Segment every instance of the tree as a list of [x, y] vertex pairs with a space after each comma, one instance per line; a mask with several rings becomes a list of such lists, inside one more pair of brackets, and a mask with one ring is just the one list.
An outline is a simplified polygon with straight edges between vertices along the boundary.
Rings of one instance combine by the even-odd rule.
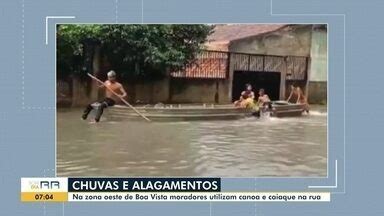
[[212, 32], [213, 26], [207, 25], [79, 25], [67, 24], [58, 26], [57, 37], [57, 64], [58, 70], [63, 76], [71, 74], [79, 76], [83, 76], [92, 69], [86, 66], [90, 62], [86, 51], [91, 52], [95, 46], [100, 45], [102, 54], [107, 57], [108, 61], [116, 71], [120, 72], [125, 77], [138, 78], [146, 80], [157, 79], [163, 77], [167, 69], [177, 69], [194, 60], [195, 56], [201, 49], [201, 45], [205, 42], [208, 35]]
[[105, 58], [113, 70], [117, 71], [123, 80], [134, 82], [138, 80], [148, 81], [153, 80], [160, 79], [166, 75], [167, 71], [172, 70], [176, 70], [193, 61], [196, 55], [201, 49], [204, 42], [213, 29], [213, 25], [124, 25], [110, 24], [88, 25], [65, 24], [57, 26], [57, 78], [62, 79], [68, 78], [72, 79], [72, 105], [74, 106], [89, 102], [89, 95], [93, 100], [97, 95], [97, 89], [90, 80], [86, 81], [86, 73], [91, 73], [98, 76], [100, 61]]
[[101, 32], [101, 26], [95, 25], [58, 25], [57, 30], [57, 67], [58, 77], [64, 77], [70, 75], [79, 75], [83, 74], [85, 70], [85, 66], [84, 62], [86, 54], [84, 53], [85, 47], [91, 41], [96, 42], [98, 37]]

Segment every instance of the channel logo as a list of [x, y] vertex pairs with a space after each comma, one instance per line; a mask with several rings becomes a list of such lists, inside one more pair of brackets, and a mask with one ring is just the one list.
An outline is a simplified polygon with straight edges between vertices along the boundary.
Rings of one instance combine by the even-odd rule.
[[47, 190], [56, 189], [60, 189], [60, 182], [58, 181], [33, 181], [29, 183], [31, 191], [32, 190], [40, 190], [49, 189]]
[[22, 178], [21, 181], [21, 190], [25, 192], [50, 191], [52, 192], [57, 191], [67, 191], [67, 178]]

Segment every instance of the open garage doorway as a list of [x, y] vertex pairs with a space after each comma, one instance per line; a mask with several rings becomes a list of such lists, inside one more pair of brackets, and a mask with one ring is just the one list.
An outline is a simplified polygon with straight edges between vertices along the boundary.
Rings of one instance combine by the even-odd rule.
[[249, 83], [251, 84], [256, 95], [257, 96], [258, 91], [260, 88], [264, 88], [266, 92], [272, 100], [279, 100], [280, 92], [280, 81], [281, 77], [279, 72], [267, 72], [245, 71], [234, 71], [233, 83], [232, 88], [232, 101], [238, 100], [242, 92], [245, 88], [245, 84]]

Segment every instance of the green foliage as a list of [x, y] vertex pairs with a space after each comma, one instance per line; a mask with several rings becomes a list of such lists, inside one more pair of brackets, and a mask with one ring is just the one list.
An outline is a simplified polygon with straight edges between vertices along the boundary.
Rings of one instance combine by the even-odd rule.
[[84, 63], [84, 52], [83, 54], [84, 46], [84, 41], [87, 39], [96, 38], [100, 36], [101, 30], [101, 26], [93, 25], [59, 25], [57, 31], [57, 68], [58, 76], [64, 76], [72, 74], [80, 75], [80, 74], [85, 72]]
[[106, 25], [79, 25], [67, 24], [58, 26], [57, 35], [57, 60], [58, 72], [63, 76], [71, 74], [83, 75], [88, 70], [85, 66], [87, 52], [87, 48], [97, 45], [101, 45], [101, 49], [104, 56], [106, 56], [113, 69], [120, 73], [124, 78], [132, 78], [155, 79], [163, 76], [167, 69], [177, 69], [194, 60], [195, 56], [201, 49], [201, 45], [205, 42], [208, 35], [212, 32], [213, 26], [207, 25]]

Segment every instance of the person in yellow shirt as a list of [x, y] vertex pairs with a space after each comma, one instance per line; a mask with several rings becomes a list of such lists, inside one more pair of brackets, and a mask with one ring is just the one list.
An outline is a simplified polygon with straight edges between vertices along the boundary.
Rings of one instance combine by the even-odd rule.
[[246, 89], [242, 92], [240, 97], [239, 100], [235, 101], [234, 105], [237, 107], [244, 108], [253, 108], [255, 104], [254, 103], [255, 95], [250, 84], [246, 84]]

